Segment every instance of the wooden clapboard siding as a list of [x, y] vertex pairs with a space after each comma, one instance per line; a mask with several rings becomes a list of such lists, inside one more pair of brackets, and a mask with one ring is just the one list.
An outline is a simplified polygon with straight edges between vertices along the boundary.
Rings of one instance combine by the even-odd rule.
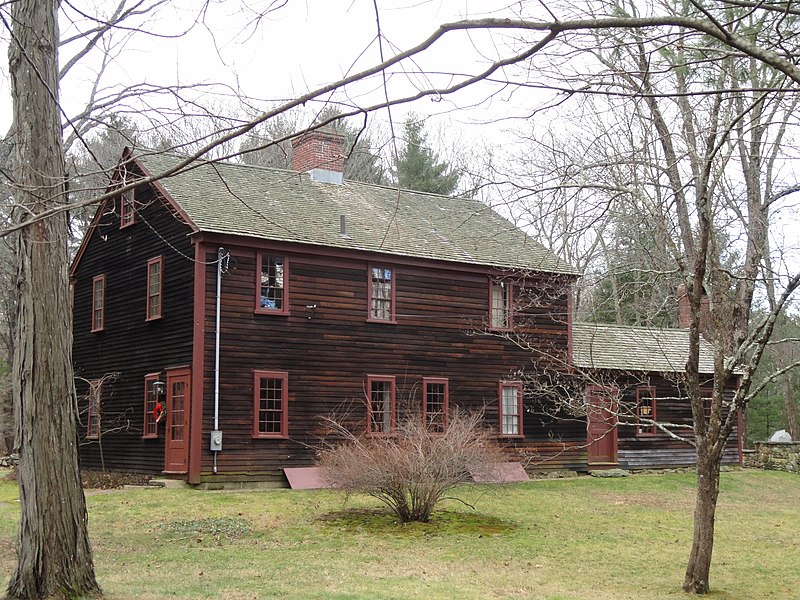
[[[681, 466], [693, 465], [696, 460], [696, 453], [690, 444], [675, 439], [658, 429], [655, 434], [636, 434], [635, 427], [630, 425], [620, 425], [618, 435], [618, 454], [620, 466], [624, 468], [637, 468]], [[685, 426], [674, 431], [691, 439], [693, 418], [688, 400], [672, 381], [659, 374], [652, 373], [635, 381], [629, 381], [627, 387], [621, 387], [621, 400], [629, 406], [636, 405], [636, 385], [647, 385], [656, 389], [656, 421]], [[730, 463], [738, 463], [738, 432], [736, 427], [727, 441], [723, 462]], [[734, 386], [732, 381], [726, 392], [726, 396], [732, 398]], [[712, 384], [708, 380], [707, 387]]]
[[[76, 375], [89, 379], [98, 379], [108, 372], [119, 372], [118, 378], [104, 389], [102, 404], [102, 462], [99, 442], [82, 440], [81, 459], [84, 467], [99, 468], [104, 464], [108, 469], [160, 473], [164, 467], [163, 422], [157, 439], [142, 439], [144, 411], [144, 375], [173, 367], [190, 365], [192, 352], [193, 268], [193, 247], [187, 235], [192, 231], [171, 208], [158, 198], [150, 186], [136, 188], [137, 216], [133, 225], [120, 229], [119, 198], [103, 206], [72, 274], [74, 300], [73, 357]], [[163, 255], [162, 319], [146, 321], [147, 260]], [[91, 332], [92, 278], [100, 274], [106, 274], [105, 326], [102, 332]], [[78, 384], [78, 393], [84, 393], [86, 387]]]
[[[216, 479], [247, 478], [254, 474], [279, 475], [281, 467], [312, 465], [326, 429], [322, 416], [338, 414], [356, 427], [365, 427], [364, 388], [367, 374], [395, 376], [400, 410], [420, 410], [422, 377], [448, 378], [450, 406], [484, 410], [488, 424], [497, 426], [497, 383], [531, 362], [530, 354], [497, 337], [467, 335], [467, 330], [483, 328], [488, 314], [488, 271], [476, 268], [472, 271], [404, 263], [399, 259], [351, 256], [334, 258], [286, 247], [283, 253], [289, 260], [290, 316], [254, 314], [257, 252], [236, 248], [222, 285], [220, 372], [220, 427], [224, 433], [224, 450], [218, 455]], [[252, 438], [254, 369], [289, 373], [289, 439], [281, 440]], [[367, 322], [367, 277], [370, 263], [392, 267], [396, 297], [395, 324]], [[545, 346], [567, 353], [566, 294], [544, 305], [530, 309], [533, 336]], [[213, 390], [215, 270], [209, 266], [206, 278], [206, 310], [204, 431], [213, 427]], [[545, 443], [542, 452], [551, 456], [546, 465], [560, 468], [585, 464], [585, 451], [572, 448], [556, 450], [547, 433], [524, 422], [525, 437]], [[560, 432], [569, 440], [585, 440], [585, 426], [571, 424]], [[212, 455], [204, 447], [202, 471], [206, 479], [210, 477]], [[524, 451], [534, 454], [529, 443]], [[510, 444], [523, 446], [527, 440]]]

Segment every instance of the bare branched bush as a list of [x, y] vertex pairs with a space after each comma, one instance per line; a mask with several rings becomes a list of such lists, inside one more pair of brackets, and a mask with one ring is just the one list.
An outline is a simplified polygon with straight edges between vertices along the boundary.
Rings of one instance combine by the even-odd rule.
[[380, 437], [363, 433], [355, 434], [333, 417], [328, 420], [329, 425], [342, 439], [322, 452], [321, 464], [333, 485], [350, 493], [356, 492], [370, 495], [387, 505], [403, 523], [413, 521], [428, 522], [436, 504], [447, 497], [448, 492], [458, 485], [471, 480], [471, 472], [488, 472], [505, 459], [495, 438], [496, 433], [484, 426], [482, 412], [468, 412], [453, 410], [448, 416], [447, 425], [443, 433], [434, 432], [419, 418], [409, 417], [399, 421], [395, 434]]

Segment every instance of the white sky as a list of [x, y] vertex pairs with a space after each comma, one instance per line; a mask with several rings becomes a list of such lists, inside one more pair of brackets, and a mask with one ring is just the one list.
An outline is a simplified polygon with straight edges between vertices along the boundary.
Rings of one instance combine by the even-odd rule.
[[[291, 0], [259, 20], [258, 14], [271, 0], [215, 0], [199, 15], [199, 2], [179, 1], [163, 7], [141, 27], [151, 33], [173, 35], [197, 22], [188, 35], [172, 39], [137, 33], [122, 43], [123, 48], [103, 77], [103, 85], [223, 83], [265, 104], [288, 99], [380, 62], [375, 11], [373, 0]], [[520, 4], [499, 0], [378, 0], [386, 57], [417, 44], [430, 35], [440, 23], [485, 16], [518, 16]], [[484, 60], [498, 54], [492, 45], [498, 40], [483, 33], [453, 33], [425, 55], [424, 70], [431, 72], [474, 72]], [[67, 116], [75, 114], [81, 109], [99, 66], [99, 51], [62, 81], [61, 98]], [[409, 93], [416, 87], [429, 87], [432, 78], [396, 73], [388, 82], [391, 96]], [[379, 81], [374, 80], [353, 88], [346, 99], [361, 105], [380, 101], [383, 95]], [[454, 106], [450, 97], [443, 102], [425, 100], [412, 107], [398, 109], [394, 119], [411, 109], [423, 114], [449, 113]], [[5, 132], [10, 122], [10, 91], [4, 65], [0, 88], [0, 126]], [[471, 91], [454, 99], [461, 106], [470, 105], [484, 98]], [[73, 33], [69, 18], [62, 18], [62, 39]], [[480, 110], [473, 116], [462, 114], [454, 116], [459, 120], [484, 120]], [[75, 50], [75, 45], [62, 49], [62, 65]], [[100, 6], [117, 4], [111, 0], [96, 0]], [[452, 80], [444, 73], [436, 83], [445, 83]], [[233, 93], [228, 103], [235, 108]]]

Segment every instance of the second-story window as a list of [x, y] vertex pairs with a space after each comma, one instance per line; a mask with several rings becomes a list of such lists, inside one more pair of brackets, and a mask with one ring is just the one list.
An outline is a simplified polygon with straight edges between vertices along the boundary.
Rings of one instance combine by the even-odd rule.
[[163, 257], [159, 256], [149, 260], [147, 266], [147, 297], [146, 320], [152, 320], [162, 318], [163, 274]]
[[257, 272], [258, 277], [257, 286], [257, 301], [256, 312], [289, 314], [288, 295], [288, 262], [285, 256], [268, 253], [260, 253], [258, 257]]
[[132, 189], [122, 193], [120, 201], [120, 227], [123, 228], [133, 224], [135, 221], [135, 205], [134, 190]]
[[394, 321], [394, 294], [393, 271], [391, 268], [383, 266], [370, 266], [369, 305], [369, 320], [392, 322]]
[[93, 278], [92, 293], [92, 323], [91, 332], [103, 331], [104, 327], [104, 314], [105, 300], [106, 278], [104, 273]]
[[494, 329], [511, 329], [512, 319], [511, 309], [512, 307], [512, 291], [511, 284], [505, 281], [493, 279], [490, 282], [490, 326]]

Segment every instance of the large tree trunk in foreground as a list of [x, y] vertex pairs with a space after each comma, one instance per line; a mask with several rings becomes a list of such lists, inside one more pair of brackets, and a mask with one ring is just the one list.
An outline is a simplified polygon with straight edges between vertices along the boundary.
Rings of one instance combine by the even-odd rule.
[[697, 465], [696, 469], [697, 481], [696, 500], [694, 516], [694, 530], [693, 541], [682, 590], [692, 593], [705, 594], [710, 591], [709, 578], [714, 540], [715, 514], [719, 492], [720, 460], [712, 456], [712, 451], [706, 447], [711, 443], [707, 440], [698, 443], [697, 450]]
[[[8, 598], [33, 599], [53, 597], [76, 597], [98, 591], [87, 532], [87, 513], [79, 476], [74, 387], [71, 359], [71, 330], [67, 270], [67, 224], [63, 213], [21, 230], [17, 245], [17, 318], [12, 379], [16, 418], [21, 514], [18, 541], [18, 565], [8, 585]], [[64, 169], [57, 92], [57, 0], [18, 0], [12, 6], [13, 35], [9, 50], [9, 69], [11, 77], [16, 135], [13, 169], [15, 202], [23, 207], [15, 217], [24, 220], [65, 200]]]

